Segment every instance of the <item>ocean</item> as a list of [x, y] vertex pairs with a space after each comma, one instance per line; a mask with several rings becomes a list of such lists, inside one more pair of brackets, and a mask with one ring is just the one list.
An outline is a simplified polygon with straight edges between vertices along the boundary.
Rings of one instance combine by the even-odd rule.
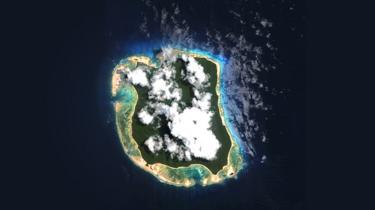
[[[39, 207], [49, 209], [255, 209], [305, 209], [306, 174], [305, 101], [305, 59], [306, 47], [304, 33], [306, 11], [303, 2], [285, 1], [286, 2], [272, 1], [266, 3], [255, 1], [192, 1], [179, 3], [179, 13], [186, 11], [187, 15], [183, 16], [190, 25], [189, 34], [194, 34], [195, 43], [203, 43], [208, 27], [226, 34], [231, 33], [242, 34], [255, 45], [266, 46], [263, 39], [251, 33], [256, 29], [239, 27], [237, 32], [233, 26], [233, 17], [238, 17], [227, 11], [232, 10], [237, 13], [252, 11], [241, 16], [243, 21], [247, 21], [251, 17], [263, 16], [272, 21], [271, 36], [269, 40], [277, 50], [270, 52], [271, 56], [265, 56], [263, 63], [272, 63], [277, 69], [261, 72], [259, 77], [271, 90], [263, 94], [264, 103], [272, 106], [271, 111], [262, 111], [251, 116], [267, 134], [266, 144], [255, 138], [251, 143], [257, 154], [253, 157], [247, 154], [248, 164], [236, 179], [208, 187], [178, 188], [161, 183], [155, 178], [134, 165], [124, 153], [116, 132], [110, 93], [110, 86], [112, 69], [121, 59], [133, 53], [148, 52], [153, 48], [168, 42], [169, 36], [160, 32], [160, 21], [153, 21], [156, 13], [146, 14], [157, 9], [159, 17], [164, 6], [169, 15], [174, 13], [172, 1], [158, 1], [149, 6], [142, 2], [108, 1], [89, 4], [77, 4], [74, 8], [62, 5], [57, 12], [64, 17], [54, 21], [53, 33], [57, 35], [55, 41], [56, 47], [54, 64], [48, 74], [48, 119], [49, 155], [45, 160], [46, 171], [39, 189], [41, 195], [35, 202], [41, 201]], [[147, 32], [151, 34], [149, 39], [139, 28], [145, 17], [152, 17], [147, 22]], [[259, 161], [264, 154], [268, 158], [263, 162]], [[68, 17], [63, 16], [66, 10], [70, 11]], [[240, 132], [246, 128], [238, 128]]]

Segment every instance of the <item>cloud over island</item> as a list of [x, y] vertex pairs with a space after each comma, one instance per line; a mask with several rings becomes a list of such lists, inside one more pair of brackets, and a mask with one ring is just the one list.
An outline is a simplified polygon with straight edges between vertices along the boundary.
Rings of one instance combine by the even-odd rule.
[[[133, 70], [127, 73], [127, 80], [134, 85], [148, 88], [148, 104], [138, 112], [137, 116], [143, 124], [157, 126], [157, 120], [163, 115], [167, 121], [170, 133], [174, 138], [167, 135], [161, 136], [151, 136], [144, 142], [150, 152], [155, 153], [162, 151], [168, 152], [172, 158], [189, 161], [194, 157], [209, 160], [215, 159], [217, 152], [221, 145], [211, 129], [211, 120], [214, 112], [210, 111], [212, 94], [203, 89], [209, 85], [208, 80], [209, 76], [204, 73], [203, 68], [194, 58], [184, 54], [180, 58], [187, 63], [186, 68], [186, 75], [180, 75], [193, 86], [194, 97], [190, 106], [186, 106], [181, 100], [182, 96], [182, 90], [176, 81], [176, 71], [173, 65], [177, 58], [170, 48], [163, 48], [162, 53], [163, 61], [159, 69], [152, 73], [145, 66], [140, 66]], [[170, 100], [170, 103], [165, 103]]]

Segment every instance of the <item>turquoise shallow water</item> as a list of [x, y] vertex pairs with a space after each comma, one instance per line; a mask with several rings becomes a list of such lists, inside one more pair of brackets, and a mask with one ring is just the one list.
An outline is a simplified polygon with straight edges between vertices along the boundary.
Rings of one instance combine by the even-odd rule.
[[133, 101], [134, 99], [134, 95], [131, 90], [131, 89], [130, 85], [129, 87], [123, 88], [121, 88], [117, 94], [112, 100], [114, 101], [118, 101], [118, 100], [123, 102], [125, 103], [129, 103]]

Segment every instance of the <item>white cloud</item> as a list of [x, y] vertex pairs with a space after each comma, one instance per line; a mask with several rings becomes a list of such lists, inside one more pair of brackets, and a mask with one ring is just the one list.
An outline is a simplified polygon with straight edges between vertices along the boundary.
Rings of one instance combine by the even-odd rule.
[[[211, 99], [212, 95], [211, 93], [207, 93], [201, 94], [199, 93], [198, 97], [194, 98], [192, 102], [193, 106], [199, 108], [204, 111], [209, 111], [209, 110], [211, 106]], [[196, 99], [197, 98], [199, 99]]]
[[165, 60], [166, 62], [171, 63], [171, 62], [175, 62], [177, 58], [175, 53], [173, 49], [174, 48], [168, 47], [164, 48], [162, 48], [162, 56]]
[[180, 114], [175, 117], [168, 125], [171, 131], [172, 135], [182, 140], [184, 144], [190, 151], [192, 156], [202, 158], [209, 160], [215, 159], [217, 150], [219, 149], [221, 145], [211, 130], [211, 122], [212, 113], [200, 109], [195, 107], [190, 107], [192, 108], [187, 108]]
[[188, 150], [186, 150], [184, 154], [186, 160], [190, 161], [191, 159], [191, 152]]
[[264, 27], [272, 27], [273, 23], [266, 19], [262, 19], [260, 22], [260, 24]]
[[203, 68], [193, 57], [188, 57], [187, 60], [188, 60], [188, 64], [186, 66], [187, 73], [186, 78], [189, 82], [191, 84], [196, 87], [201, 87], [208, 79], [207, 75], [204, 73], [204, 69]]
[[172, 120], [174, 118], [179, 114], [180, 110], [180, 109], [177, 102], [172, 102], [172, 104], [170, 106], [163, 103], [160, 103], [150, 104], [150, 108], [151, 107], [155, 109], [155, 114], [160, 115], [165, 115], [168, 120]]
[[266, 155], [263, 155], [261, 159], [261, 163], [264, 163], [267, 159]]
[[161, 101], [174, 99], [179, 100], [181, 99], [182, 91], [179, 87], [178, 89], [176, 82], [174, 82], [175, 72], [174, 68], [171, 66], [166, 66], [168, 67], [163, 67], [159, 69], [154, 74], [151, 79], [151, 90], [149, 93], [149, 97]]
[[165, 135], [164, 138], [164, 142], [166, 145], [166, 151], [170, 152], [171, 153], [177, 153], [178, 151], [179, 145], [178, 147], [177, 143], [170, 139], [168, 135]]
[[155, 110], [154, 115], [164, 115], [170, 121], [168, 125], [173, 136], [181, 139], [183, 144], [179, 145], [167, 136], [164, 136], [163, 142], [166, 147], [165, 151], [169, 152], [172, 158], [175, 157], [180, 160], [191, 160], [192, 156], [211, 160], [215, 159], [217, 150], [221, 147], [220, 143], [211, 130], [211, 120], [213, 113], [208, 111], [210, 107], [210, 103], [211, 93], [204, 93], [200, 100], [194, 99], [195, 104], [191, 107], [185, 108], [181, 113], [181, 109], [176, 101], [171, 103], [173, 104], [169, 105], [162, 103], [149, 104]]
[[147, 125], [151, 123], [152, 123], [153, 119], [155, 118], [144, 109], [143, 109], [138, 113], [138, 117], [142, 123]]
[[146, 140], [144, 144], [148, 147], [149, 150], [153, 153], [160, 151], [162, 148], [162, 138], [159, 136], [152, 136], [150, 137]]
[[165, 151], [169, 152], [172, 158], [176, 157], [179, 161], [184, 160], [190, 161], [191, 160], [191, 156], [189, 151], [188, 151], [184, 145], [179, 145], [174, 141], [171, 139], [170, 139], [168, 135], [165, 135], [164, 138]]
[[128, 79], [131, 83], [135, 85], [139, 85], [143, 87], [149, 86], [149, 82], [147, 78], [147, 75], [144, 68], [140, 67], [138, 67], [132, 71], [130, 71], [127, 75]]
[[189, 61], [188, 60], [188, 56], [186, 54], [182, 54], [181, 57], [181, 59], [185, 62]]

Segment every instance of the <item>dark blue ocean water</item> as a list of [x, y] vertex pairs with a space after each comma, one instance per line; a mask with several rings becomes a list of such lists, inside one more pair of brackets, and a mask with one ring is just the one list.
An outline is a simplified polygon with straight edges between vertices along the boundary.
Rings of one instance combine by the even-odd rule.
[[[267, 155], [267, 161], [263, 164], [251, 160], [236, 180], [230, 180], [222, 184], [208, 187], [178, 188], [163, 184], [131, 163], [122, 150], [115, 128], [110, 94], [111, 70], [120, 59], [130, 54], [149, 51], [150, 47], [158, 46], [163, 37], [158, 31], [156, 24], [149, 23], [149, 29], [153, 34], [151, 39], [146, 39], [139, 31], [139, 24], [143, 21], [141, 13], [146, 11], [143, 3], [118, 2], [114, 1], [94, 3], [90, 5], [79, 5], [70, 12], [70, 16], [55, 23], [64, 29], [55, 29], [62, 39], [56, 40], [57, 56], [56, 65], [50, 69], [48, 85], [49, 117], [48, 132], [51, 145], [50, 156], [46, 165], [50, 168], [45, 176], [43, 205], [52, 209], [256, 209], [305, 209], [305, 97], [305, 43], [300, 34], [304, 34], [304, 21], [305, 11], [303, 2], [284, 1], [271, 1], [264, 3], [250, 1], [180, 1], [180, 9], [187, 11], [186, 17], [198, 42], [208, 26], [224, 32], [234, 30], [230, 17], [227, 12], [229, 7], [258, 12], [273, 21], [272, 36], [274, 46], [278, 49], [273, 60], [278, 70], [262, 74], [273, 89], [284, 92], [284, 94], [266, 94], [264, 100], [273, 107], [272, 112], [260, 115], [262, 125], [267, 131], [268, 143], [252, 142], [259, 153]], [[160, 1], [154, 4], [161, 8], [171, 6], [170, 1]], [[248, 39], [257, 42], [257, 38], [248, 31], [241, 29]]]

